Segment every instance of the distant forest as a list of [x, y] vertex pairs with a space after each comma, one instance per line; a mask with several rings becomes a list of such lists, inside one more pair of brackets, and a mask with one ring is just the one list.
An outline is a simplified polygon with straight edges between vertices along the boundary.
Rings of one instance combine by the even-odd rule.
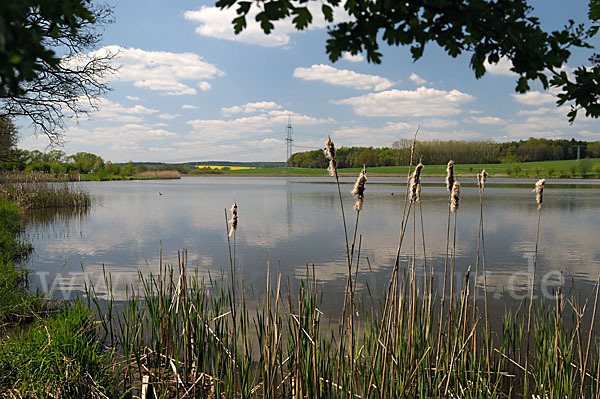
[[[590, 142], [572, 140], [557, 140], [530, 138], [526, 140], [502, 143], [496, 143], [488, 141], [418, 141], [415, 150], [415, 161], [421, 159], [424, 164], [445, 164], [451, 159], [457, 163], [466, 164], [483, 164], [576, 159], [578, 155], [578, 147], [580, 158], [600, 158], [600, 141]], [[340, 168], [354, 167], [394, 166], [408, 165], [410, 158], [410, 149], [413, 141], [405, 139], [394, 142], [391, 148], [387, 147], [378, 148], [368, 147], [340, 147], [336, 153], [336, 159]], [[290, 166], [306, 168], [326, 168], [328, 163], [322, 150], [313, 150], [293, 154], [288, 161]]]

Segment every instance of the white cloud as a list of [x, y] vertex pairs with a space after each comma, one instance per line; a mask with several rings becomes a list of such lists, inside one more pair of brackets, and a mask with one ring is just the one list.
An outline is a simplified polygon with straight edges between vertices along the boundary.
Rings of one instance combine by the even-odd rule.
[[587, 139], [591, 139], [598, 140], [600, 137], [600, 131], [593, 131], [587, 130], [583, 130], [578, 133], [581, 135], [581, 136]]
[[409, 77], [409, 79], [417, 85], [422, 86], [428, 84], [429, 82], [421, 77], [415, 73], [411, 73], [411, 74]]
[[[331, 134], [332, 138], [345, 146], [391, 146], [394, 141], [400, 139], [412, 139], [417, 125], [416, 123], [396, 122], [389, 122], [383, 126], [343, 126], [335, 130]], [[422, 123], [418, 133], [419, 140], [472, 140], [479, 137], [477, 132], [459, 130], [436, 130], [435, 124], [426, 124]], [[447, 121], [451, 126], [453, 121]]]
[[124, 106], [119, 103], [111, 101], [105, 98], [95, 98], [95, 104], [98, 110], [89, 114], [91, 119], [102, 119], [106, 122], [127, 123], [139, 123], [143, 121], [143, 115], [150, 115], [159, 112], [158, 110], [149, 108], [138, 104], [131, 107]]
[[444, 128], [456, 126], [458, 125], [458, 122], [455, 120], [440, 119], [436, 118], [431, 118], [433, 119], [428, 119], [421, 121], [420, 125], [424, 128], [428, 129], [437, 128]]
[[169, 137], [173, 137], [177, 136], [177, 134], [173, 132], [168, 131], [164, 129], [151, 129], [146, 132], [151, 136]]
[[294, 71], [293, 76], [300, 79], [322, 81], [326, 83], [362, 90], [372, 90], [379, 91], [387, 89], [395, 84], [388, 79], [375, 75], [371, 75], [361, 74], [350, 70], [342, 69], [338, 69], [328, 65], [319, 64], [321, 65], [313, 65], [309, 68], [298, 67]]
[[534, 91], [530, 91], [524, 94], [511, 94], [512, 97], [519, 103], [526, 105], [530, 105], [532, 106], [553, 103], [557, 100], [552, 94], [546, 92]]
[[487, 72], [493, 75], [512, 76], [519, 76], [509, 69], [513, 66], [511, 62], [508, 58], [502, 57], [504, 58], [500, 58], [499, 62], [494, 64], [490, 64], [486, 59], [484, 62], [484, 67], [486, 68]]
[[[197, 119], [186, 122], [194, 129], [188, 136], [191, 146], [195, 142], [206, 144], [206, 140], [213, 141], [217, 137], [217, 142], [221, 143], [225, 140], [230, 140], [236, 146], [249, 141], [256, 141], [257, 134], [264, 144], [275, 138], [283, 146], [283, 128], [287, 123], [290, 116], [294, 126], [311, 126], [334, 122], [332, 118], [325, 119], [297, 113], [290, 110], [286, 110], [276, 103], [270, 102], [258, 102], [229, 108], [223, 113], [230, 116], [240, 114], [242, 115], [231, 119]], [[194, 145], [201, 148], [199, 144]]]
[[192, 81], [198, 81], [199, 87], [203, 90], [209, 89], [210, 85], [203, 80], [224, 76], [224, 72], [213, 65], [205, 61], [197, 54], [188, 52], [182, 53], [177, 53], [162, 51], [147, 51], [135, 48], [125, 48], [114, 45], [103, 47], [90, 55], [118, 54], [115, 62], [121, 66], [115, 76], [119, 81], [132, 82], [137, 87], [146, 88], [170, 95], [183, 95], [196, 94], [197, 90], [183, 82]]
[[468, 119], [468, 120], [475, 123], [489, 125], [496, 125], [505, 123], [506, 122], [502, 119], [498, 117], [488, 116], [483, 116], [479, 117], [477, 116], [473, 116]]
[[201, 108], [195, 105], [185, 104], [180, 107], [185, 110], [192, 109], [197, 109]]
[[335, 104], [351, 105], [357, 115], [372, 116], [424, 117], [435, 116], [445, 116], [457, 114], [461, 112], [460, 107], [463, 104], [471, 101], [475, 98], [468, 94], [455, 90], [448, 91], [431, 88], [420, 87], [414, 91], [406, 90], [390, 90], [377, 93], [371, 93], [361, 96], [344, 99], [337, 101], [331, 101]]
[[[285, 20], [273, 22], [275, 28], [267, 36], [255, 19], [259, 9], [254, 3], [251, 10], [246, 17], [247, 26], [240, 34], [236, 35], [233, 29], [232, 20], [238, 16], [235, 7], [222, 10], [217, 7], [202, 6], [197, 10], [184, 12], [185, 19], [199, 23], [195, 31], [198, 35], [270, 47], [286, 46], [290, 41], [290, 35], [297, 31], [289, 18]], [[308, 2], [307, 6], [313, 17], [313, 21], [308, 30], [325, 28], [328, 24], [324, 19], [318, 2]], [[349, 18], [340, 6], [334, 9], [334, 21], [345, 21]]]
[[142, 99], [139, 97], [126, 95], [128, 96], [124, 97], [128, 100], [133, 101], [139, 101]]
[[181, 116], [181, 115], [177, 113], [173, 114], [165, 113], [163, 113], [158, 115], [158, 118], [165, 120], [170, 120], [175, 119]]
[[221, 109], [221, 113], [226, 116], [230, 116], [243, 113], [247, 114], [254, 113], [262, 111], [277, 110], [282, 108], [281, 105], [271, 101], [263, 101], [257, 102], [247, 103], [243, 105], [229, 107]]
[[364, 60], [364, 56], [361, 54], [352, 55], [352, 54], [348, 52], [344, 52], [342, 58], [343, 60], [351, 62], [363, 62]]
[[211, 89], [211, 87], [210, 83], [205, 81], [202, 81], [198, 83], [198, 87], [203, 91], [207, 91]]

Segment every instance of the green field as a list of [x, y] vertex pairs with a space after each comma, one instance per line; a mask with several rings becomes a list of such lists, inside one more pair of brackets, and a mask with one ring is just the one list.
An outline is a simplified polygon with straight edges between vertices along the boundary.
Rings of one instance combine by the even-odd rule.
[[[473, 176], [485, 168], [490, 176], [503, 177], [536, 177], [573, 178], [582, 177], [589, 178], [600, 177], [600, 157], [595, 159], [573, 160], [511, 163], [491, 164], [455, 164], [455, 173], [460, 176]], [[253, 170], [222, 171], [221, 175], [291, 176], [328, 176], [327, 169], [293, 168], [258, 168]], [[400, 167], [372, 167], [367, 169], [368, 175], [398, 175], [403, 176], [407, 174], [408, 167], [404, 166]], [[446, 172], [446, 165], [425, 165], [422, 174], [429, 176], [443, 176]], [[360, 172], [360, 168], [338, 169], [340, 176], [348, 175], [353, 176]]]

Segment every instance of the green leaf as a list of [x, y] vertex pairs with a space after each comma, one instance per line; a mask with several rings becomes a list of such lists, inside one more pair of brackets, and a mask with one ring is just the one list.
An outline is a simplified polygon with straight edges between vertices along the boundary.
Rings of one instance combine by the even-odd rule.
[[297, 7], [292, 10], [292, 13], [296, 15], [293, 19], [293, 22], [297, 30], [301, 30], [305, 29], [312, 21], [312, 16], [306, 7]]
[[270, 33], [274, 27], [273, 23], [269, 20], [269, 18], [265, 12], [261, 12], [256, 15], [256, 21], [259, 22], [261, 27], [266, 34]]
[[236, 0], [219, 0], [214, 4], [218, 7], [222, 9], [231, 7], [232, 6], [236, 3]]
[[239, 2], [238, 3], [238, 7], [236, 11], [238, 15], [246, 15], [249, 11], [252, 3], [248, 1], [241, 1]]
[[333, 22], [333, 9], [329, 6], [325, 4], [322, 5], [322, 10], [325, 20], [329, 22]]
[[522, 76], [523, 77], [520, 77], [517, 83], [516, 91], [520, 93], [524, 93], [528, 91], [530, 88], [530, 87], [526, 78]]
[[600, 0], [590, 0], [589, 7], [588, 15], [591, 20], [596, 21], [600, 19]]
[[238, 34], [242, 32], [246, 27], [247, 26], [245, 17], [243, 15], [233, 19], [232, 24], [233, 22], [234, 30], [235, 34]]

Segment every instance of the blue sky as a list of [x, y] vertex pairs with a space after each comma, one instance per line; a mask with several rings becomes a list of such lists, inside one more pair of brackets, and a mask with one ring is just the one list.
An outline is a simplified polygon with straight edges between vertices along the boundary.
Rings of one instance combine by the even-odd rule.
[[[70, 121], [64, 133], [65, 143], [63, 150], [69, 154], [82, 151], [95, 153], [112, 162], [143, 161], [178, 162], [216, 160], [281, 161], [285, 159], [285, 126], [290, 116], [294, 131], [294, 151], [322, 148], [328, 135], [340, 146], [391, 146], [394, 140], [411, 137], [419, 124], [421, 139], [452, 139], [510, 141], [529, 137], [572, 138], [600, 141], [600, 123], [580, 116], [572, 126], [566, 120], [567, 107], [556, 108], [554, 95], [536, 86], [526, 96], [514, 93], [516, 79], [504, 62], [490, 67], [486, 75], [477, 81], [468, 66], [470, 54], [453, 59], [434, 45], [427, 46], [423, 59], [413, 63], [408, 48], [383, 47], [383, 63], [378, 65], [367, 63], [362, 56], [346, 57], [332, 65], [325, 53], [326, 25], [319, 17], [308, 31], [296, 32], [288, 21], [277, 24], [273, 34], [265, 36], [251, 20], [248, 31], [235, 37], [230, 24], [233, 13], [215, 9], [212, 2], [195, 1], [113, 0], [116, 23], [105, 26], [101, 52], [118, 52], [119, 73], [109, 79], [113, 90], [97, 101], [98, 111], [76, 123]], [[545, 28], [560, 28], [569, 18], [586, 21], [586, 1], [539, 0], [532, 3]], [[24, 122], [20, 124], [22, 135], [20, 148], [44, 150], [48, 147], [47, 137], [30, 135], [31, 128]], [[568, 68], [585, 65], [590, 51], [576, 51]]]

